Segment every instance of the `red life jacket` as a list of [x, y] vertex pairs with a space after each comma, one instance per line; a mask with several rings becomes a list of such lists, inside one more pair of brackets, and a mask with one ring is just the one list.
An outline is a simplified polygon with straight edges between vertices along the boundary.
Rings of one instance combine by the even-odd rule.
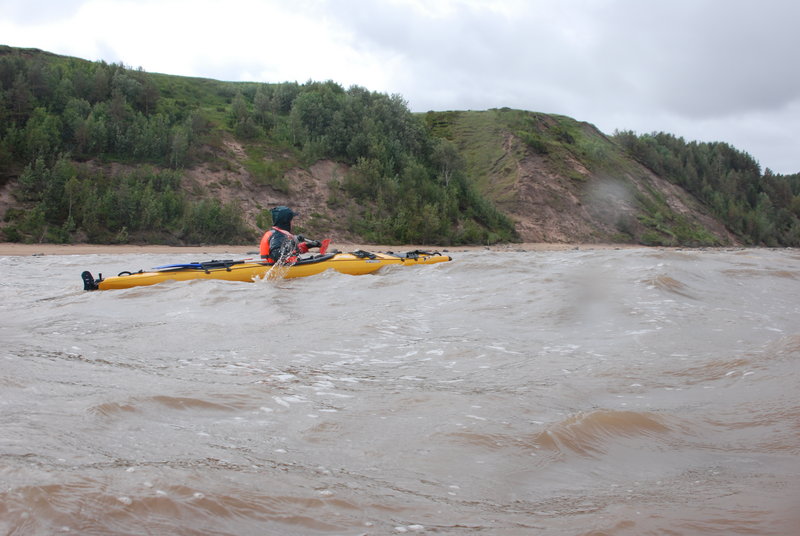
[[[295, 249], [302, 253], [308, 252], [308, 246], [304, 243], [298, 244], [295, 236], [290, 232], [274, 226], [263, 234], [260, 244], [260, 254], [261, 258], [268, 262], [274, 262], [277, 260], [270, 258], [270, 239], [274, 234], [276, 232], [280, 232], [289, 240], [296, 245]], [[294, 255], [284, 260], [289, 263], [296, 262], [297, 258]]]

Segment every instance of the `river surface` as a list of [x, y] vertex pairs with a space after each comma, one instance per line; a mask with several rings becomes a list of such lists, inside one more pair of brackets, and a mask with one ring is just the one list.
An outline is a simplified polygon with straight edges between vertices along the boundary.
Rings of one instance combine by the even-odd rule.
[[197, 281], [115, 291], [83, 292], [80, 274], [85, 268], [108, 275], [175, 262], [210, 260], [197, 255], [84, 255], [0, 258], [0, 534], [261, 535], [380, 535], [384, 534], [591, 535], [798, 534], [800, 523], [800, 250], [735, 250], [581, 249], [539, 252], [451, 252], [453, 263], [392, 269], [360, 277], [331, 273], [301, 279], [244, 283]]

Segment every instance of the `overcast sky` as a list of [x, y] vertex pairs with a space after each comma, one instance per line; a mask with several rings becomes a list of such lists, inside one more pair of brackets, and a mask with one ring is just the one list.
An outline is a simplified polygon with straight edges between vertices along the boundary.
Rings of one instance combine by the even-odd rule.
[[0, 0], [0, 44], [32, 48], [93, 60], [103, 60], [149, 71], [233, 81], [283, 82], [332, 79], [345, 87], [358, 84], [370, 90], [403, 95], [412, 111], [445, 110], [483, 110], [500, 106], [565, 115], [592, 123], [609, 135], [616, 129], [640, 132], [665, 131], [690, 140], [728, 142], [778, 173], [800, 173], [800, 1], [785, 0], [225, 0]]

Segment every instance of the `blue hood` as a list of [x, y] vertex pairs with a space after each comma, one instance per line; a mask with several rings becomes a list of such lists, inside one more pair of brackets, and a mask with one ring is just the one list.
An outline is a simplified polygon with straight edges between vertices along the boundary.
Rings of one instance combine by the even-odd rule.
[[278, 206], [270, 210], [272, 216], [273, 224], [276, 227], [289, 231], [291, 230], [291, 224], [292, 220], [297, 214], [293, 210], [286, 206]]

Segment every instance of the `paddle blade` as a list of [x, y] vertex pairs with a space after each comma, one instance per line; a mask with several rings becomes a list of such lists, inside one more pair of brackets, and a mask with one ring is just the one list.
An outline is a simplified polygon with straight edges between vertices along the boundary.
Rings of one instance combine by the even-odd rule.
[[321, 254], [325, 254], [331, 241], [331, 239], [324, 239], [321, 243], [319, 250], [320, 255]]

